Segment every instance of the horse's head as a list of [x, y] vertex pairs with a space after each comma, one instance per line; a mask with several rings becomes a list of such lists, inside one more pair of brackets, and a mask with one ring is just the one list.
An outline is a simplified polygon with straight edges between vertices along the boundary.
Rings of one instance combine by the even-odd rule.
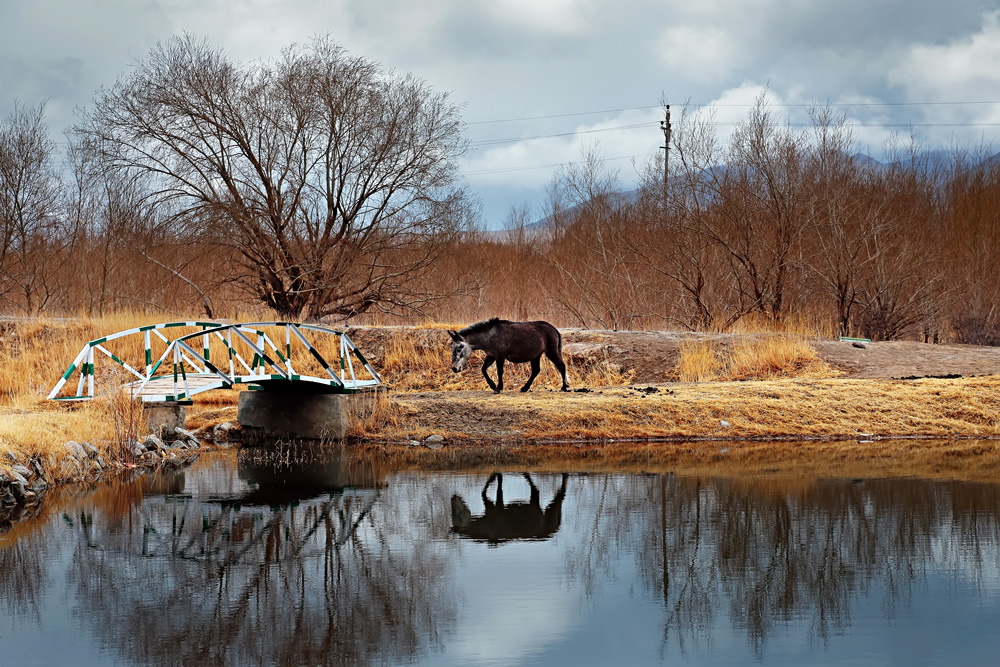
[[470, 358], [472, 353], [472, 347], [462, 336], [455, 331], [449, 330], [448, 332], [452, 340], [452, 370], [456, 373], [460, 372], [464, 369]]

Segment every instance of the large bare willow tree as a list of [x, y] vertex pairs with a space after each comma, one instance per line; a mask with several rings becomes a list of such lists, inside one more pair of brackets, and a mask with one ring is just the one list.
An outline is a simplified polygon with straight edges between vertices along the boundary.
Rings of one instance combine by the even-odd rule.
[[322, 37], [305, 46], [288, 46], [279, 60], [238, 63], [208, 44], [185, 35], [160, 45], [109, 89], [102, 90], [77, 131], [103, 149], [108, 167], [152, 183], [149, 198], [173, 233], [217, 245], [232, 261], [231, 278], [280, 315], [307, 320], [328, 316], [341, 319], [375, 309], [398, 311], [412, 309], [441, 294], [440, 285], [428, 286], [421, 278], [466, 222], [469, 209], [464, 190], [458, 185], [456, 159], [465, 148], [459, 107], [415, 76], [387, 71]]

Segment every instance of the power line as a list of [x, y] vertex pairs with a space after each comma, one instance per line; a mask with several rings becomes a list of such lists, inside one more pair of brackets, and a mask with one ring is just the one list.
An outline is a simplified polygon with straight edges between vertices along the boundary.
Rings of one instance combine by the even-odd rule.
[[648, 123], [641, 123], [593, 129], [533, 136], [513, 138], [486, 140], [470, 142], [470, 146], [480, 146], [550, 138], [554, 138], [568, 136], [575, 136], [579, 134], [588, 134], [639, 128], [651, 125]]
[[467, 122], [467, 125], [494, 124], [496, 123], [515, 122], [558, 118], [609, 113], [620, 113], [626, 111], [658, 109], [659, 105], [653, 106], [631, 107], [624, 108], [603, 110], [563, 113], [557, 114], [490, 120], [476, 121]]
[[[625, 130], [656, 126], [655, 121], [650, 122], [585, 130], [549, 134], [476, 141], [468, 144], [473, 147], [482, 147], [537, 140]], [[951, 123], [869, 122], [849, 122], [844, 125], [849, 128], [977, 128], [1000, 127], [1000, 122], [955, 122]], [[710, 126], [730, 126], [734, 127], [740, 125], [742, 121], [704, 121]], [[783, 123], [782, 126], [796, 128], [808, 128], [813, 126], [809, 123]]]
[[[572, 162], [554, 163], [541, 165], [537, 165], [510, 167], [504, 167], [492, 169], [484, 169], [460, 172], [466, 176], [473, 176], [495, 174], [524, 171], [546, 169], [582, 164], [582, 161], [570, 161]], [[640, 154], [603, 158], [597, 160], [602, 163], [613, 161], [638, 158], [651, 157], [651, 153]]]
[[[662, 104], [651, 106], [641, 106], [602, 110], [586, 111], [522, 117], [472, 121], [466, 125], [496, 124], [500, 123], [528, 121], [610, 113], [620, 113], [626, 111], [641, 111], [661, 108]], [[830, 103], [834, 107], [871, 107], [940, 106], [1000, 105], [1000, 101], [924, 101], [920, 102], [856, 102]], [[755, 107], [756, 103], [733, 103], [729, 104], [709, 103], [689, 103], [681, 106], [698, 108], [705, 107], [748, 108]], [[768, 104], [767, 106], [775, 108], [810, 108], [824, 105], [820, 103], [787, 103], [785, 104]]]

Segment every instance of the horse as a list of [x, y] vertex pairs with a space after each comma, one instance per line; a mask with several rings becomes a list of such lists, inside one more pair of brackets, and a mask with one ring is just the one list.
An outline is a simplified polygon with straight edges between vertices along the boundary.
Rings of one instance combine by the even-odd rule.
[[[528, 473], [522, 473], [531, 489], [530, 502], [503, 503], [502, 474], [494, 472], [489, 478], [481, 492], [486, 514], [473, 517], [465, 501], [457, 494], [451, 498], [452, 522], [452, 531], [464, 537], [494, 545], [515, 540], [540, 540], [549, 538], [557, 532], [561, 522], [561, 508], [566, 492], [567, 474], [562, 474], [561, 485], [552, 500], [543, 511], [540, 505], [540, 493]], [[495, 502], [488, 498], [487, 492], [493, 480], [497, 481]]]
[[[503, 391], [503, 372], [505, 360], [515, 363], [531, 362], [531, 375], [520, 391], [527, 393], [540, 370], [540, 359], [543, 354], [552, 362], [562, 377], [562, 391], [569, 391], [566, 368], [561, 355], [561, 334], [554, 326], [545, 321], [513, 322], [493, 318], [486, 321], [475, 323], [458, 331], [448, 330], [452, 343], [452, 369], [455, 373], [462, 372], [469, 360], [473, 350], [482, 350], [487, 354], [481, 370], [490, 388], [497, 394]], [[495, 361], [497, 372], [497, 381], [495, 385], [487, 371]]]

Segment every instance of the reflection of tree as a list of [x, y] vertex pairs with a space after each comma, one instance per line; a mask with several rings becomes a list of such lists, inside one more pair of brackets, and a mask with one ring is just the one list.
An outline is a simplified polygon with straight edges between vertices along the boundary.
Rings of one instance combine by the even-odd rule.
[[48, 548], [44, 540], [36, 540], [28, 537], [23, 538], [6, 546], [0, 546], [0, 615], [13, 616], [20, 614], [38, 616], [37, 604], [45, 590], [48, 580], [46, 564], [50, 561], [47, 557]]
[[[403, 514], [405, 508], [377, 488], [355, 488], [339, 478], [339, 490], [274, 506], [248, 505], [231, 493], [214, 502], [199, 501], [183, 495], [149, 496], [124, 521], [94, 511], [74, 553], [70, 582], [96, 633], [131, 662], [163, 664], [361, 664], [412, 657], [442, 636], [454, 621], [456, 602], [444, 579], [444, 559], [421, 546], [430, 542], [419, 523], [394, 520], [387, 531], [384, 516]], [[260, 498], [260, 488], [245, 491], [243, 498]]]
[[643, 584], [664, 602], [664, 641], [674, 641], [683, 652], [690, 641], [709, 640], [715, 610], [727, 610], [733, 626], [745, 629], [752, 647], [759, 654], [776, 628], [792, 621], [807, 620], [811, 636], [822, 641], [851, 624], [851, 607], [875, 585], [882, 591], [884, 609], [891, 618], [899, 604], [908, 605], [914, 587], [923, 584], [931, 570], [972, 576], [974, 585], [981, 583], [983, 567], [1000, 567], [1000, 490], [993, 485], [945, 484], [914, 480], [881, 480], [858, 483], [826, 481], [792, 493], [733, 480], [695, 480], [661, 476], [611, 476], [580, 487], [581, 502], [596, 509], [596, 516], [576, 516], [581, 542], [571, 553], [567, 569], [592, 592], [602, 581], [612, 579], [611, 559], [623, 545], [633, 545]]

